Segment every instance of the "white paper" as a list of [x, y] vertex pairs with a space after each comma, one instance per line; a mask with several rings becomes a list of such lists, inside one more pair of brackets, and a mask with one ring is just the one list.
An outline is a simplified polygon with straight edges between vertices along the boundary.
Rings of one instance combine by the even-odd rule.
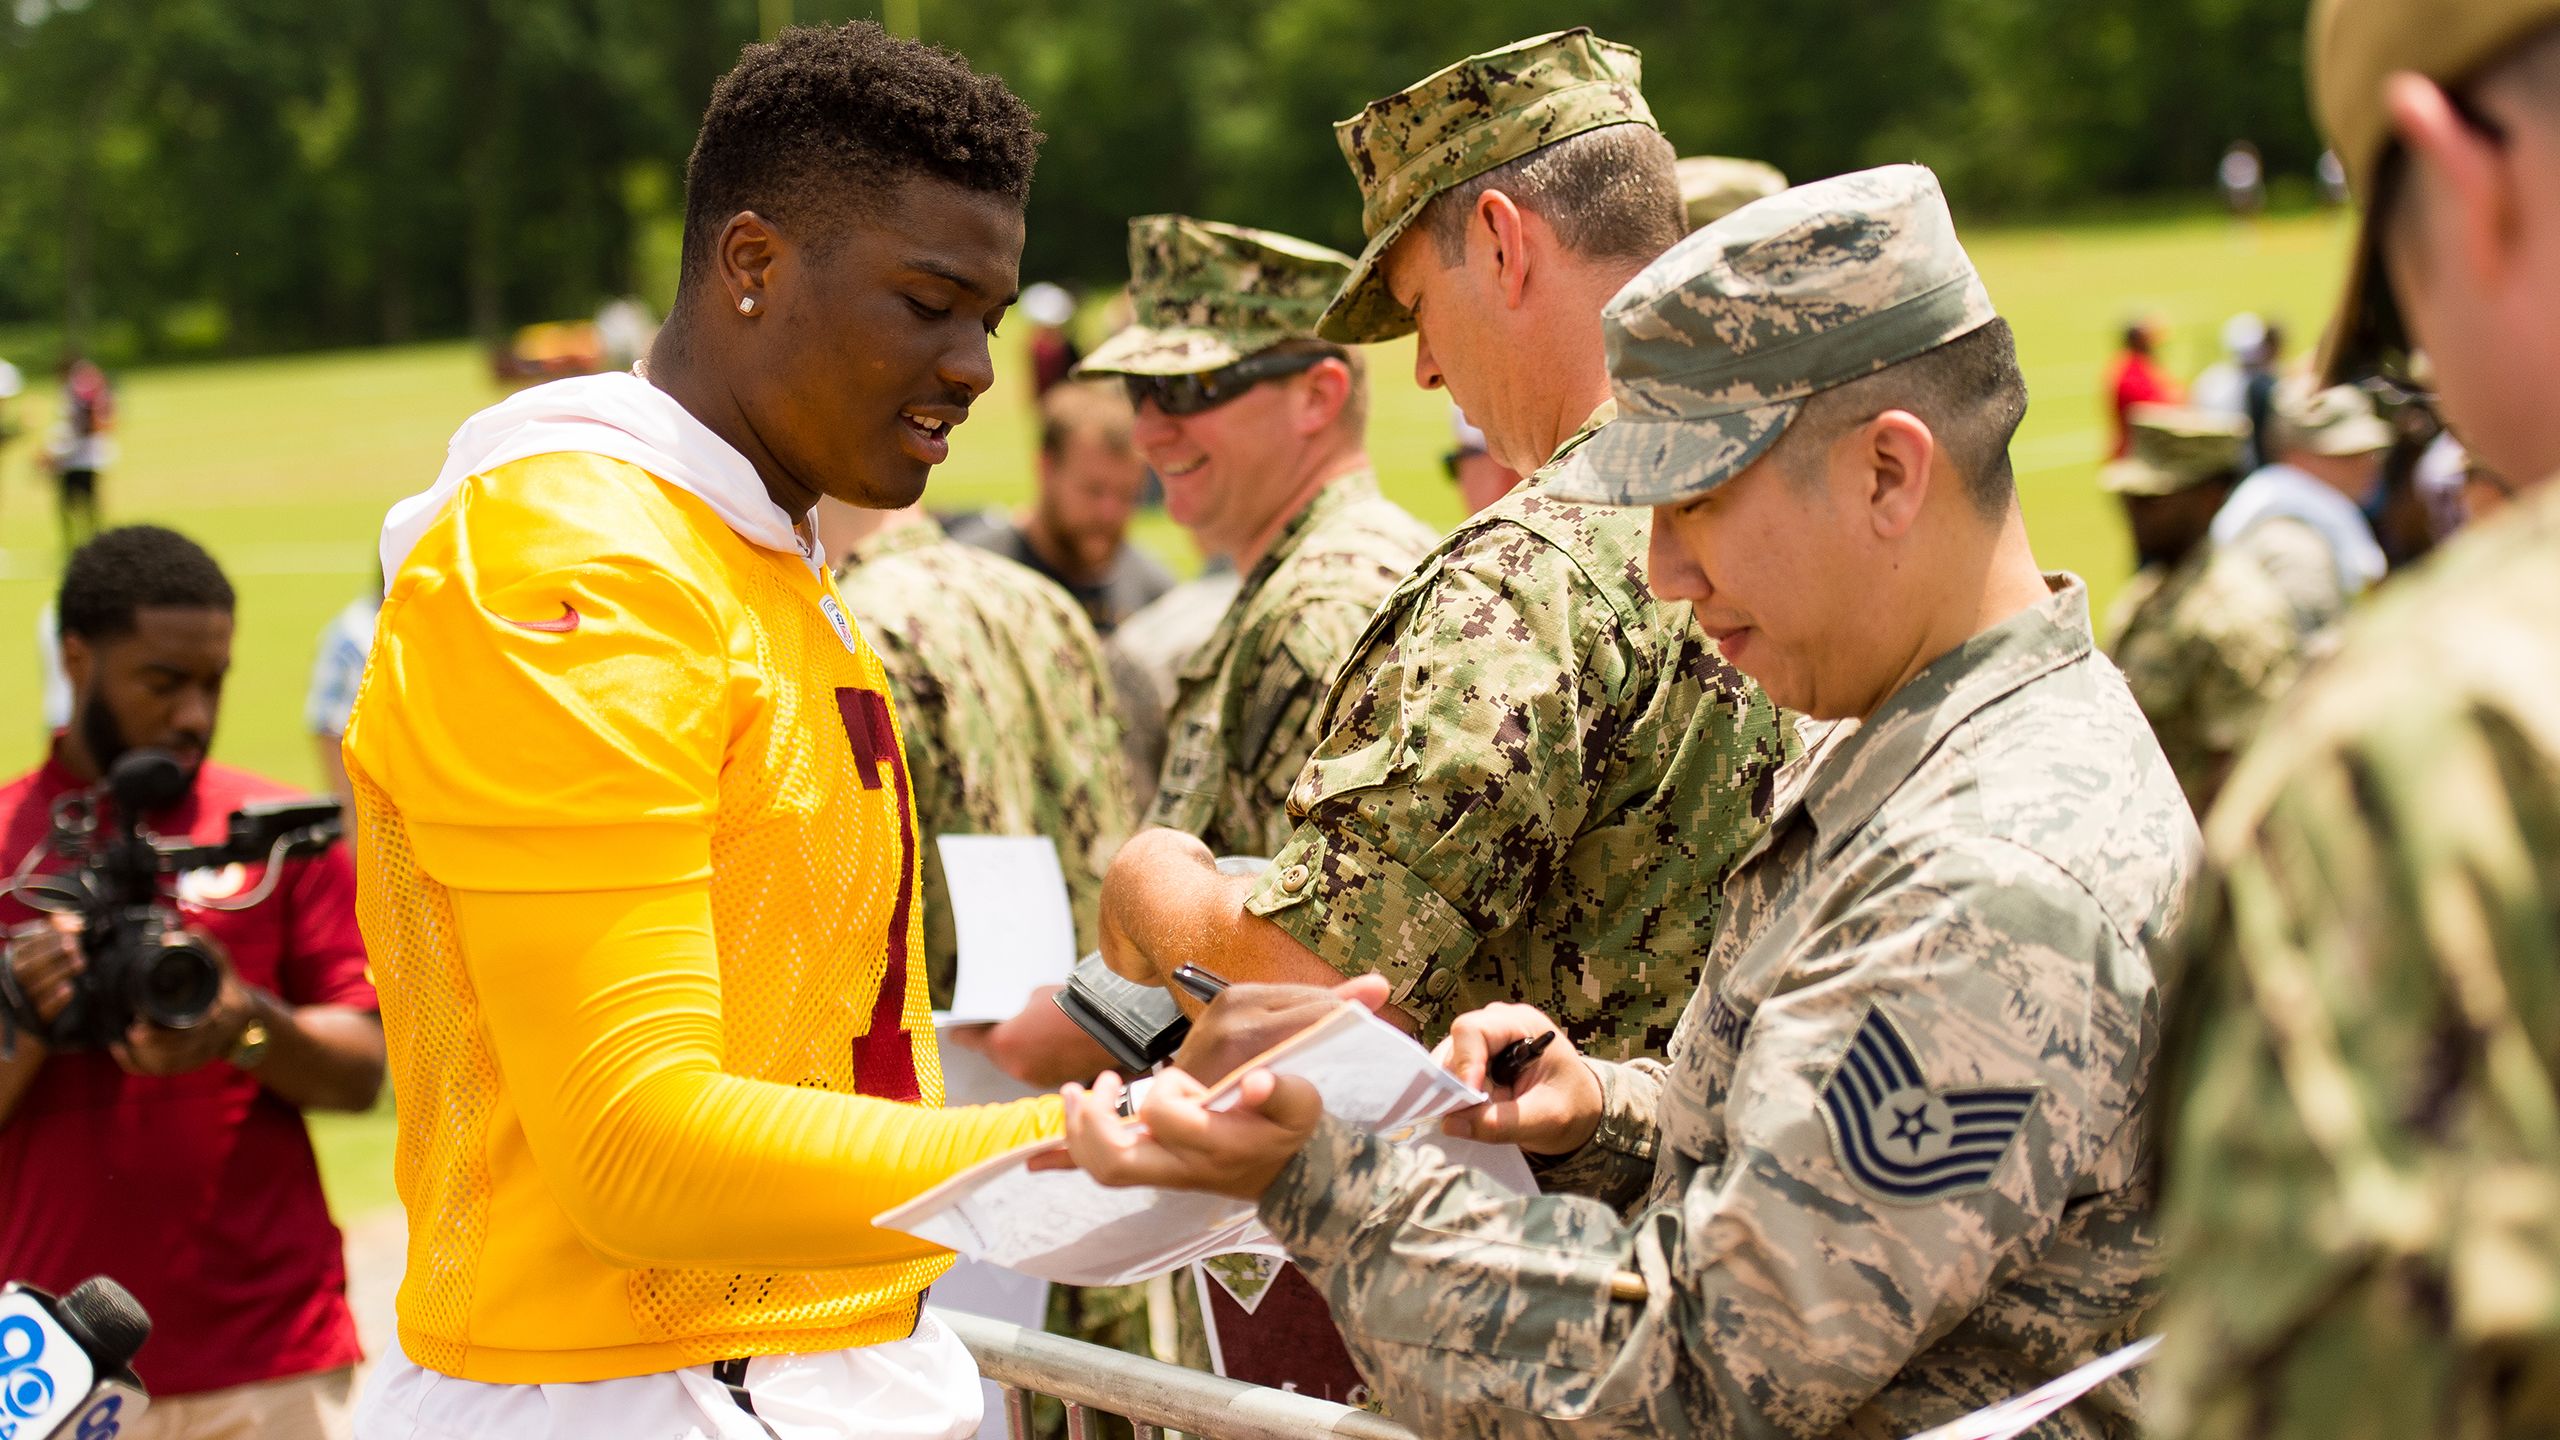
[[1911, 1440], [2011, 1440], [2116, 1375], [2148, 1360], [2161, 1342], [2157, 1335], [2141, 1339], [2084, 1365], [2044, 1385], [1915, 1436]]
[[[1029, 1170], [1032, 1156], [1064, 1149], [1064, 1140], [1052, 1140], [990, 1158], [875, 1220], [875, 1224], [933, 1241], [959, 1253], [1061, 1283], [1099, 1285], [1134, 1283], [1209, 1256], [1238, 1252], [1282, 1254], [1249, 1202], [1193, 1192], [1104, 1187], [1077, 1170]], [[1404, 1129], [1481, 1101], [1483, 1097], [1440, 1068], [1411, 1038], [1359, 1006], [1346, 1004], [1335, 1014], [1253, 1061], [1219, 1085], [1208, 1103], [1213, 1110], [1233, 1107], [1240, 1075], [1256, 1068], [1311, 1081], [1334, 1117], [1374, 1133]]]
[[1048, 836], [943, 835], [936, 842], [948, 885], [957, 940], [957, 964], [952, 1007], [936, 1016], [938, 1023], [996, 1023], [1023, 1011], [1036, 987], [1064, 983], [1076, 959], [1073, 917], [1056, 846]]

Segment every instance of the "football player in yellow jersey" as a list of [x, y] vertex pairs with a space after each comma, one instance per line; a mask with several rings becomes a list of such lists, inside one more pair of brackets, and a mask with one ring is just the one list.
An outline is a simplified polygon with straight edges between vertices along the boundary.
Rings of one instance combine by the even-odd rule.
[[645, 371], [543, 385], [486, 410], [460, 428], [435, 486], [392, 511], [382, 539], [388, 590], [344, 749], [357, 802], [361, 921], [375, 964], [399, 1103], [397, 1179], [411, 1228], [397, 1352], [383, 1357], [356, 1420], [361, 1437], [964, 1435], [979, 1423], [972, 1361], [919, 1307], [948, 1256], [867, 1220], [977, 1160], [1057, 1129], [1055, 1098], [946, 1112], [924, 993], [911, 798], [887, 684], [819, 562], [808, 513], [821, 495], [876, 509], [909, 505], [992, 375], [988, 340], [1014, 296], [1037, 132], [1021, 101], [956, 55], [857, 25], [790, 31], [749, 51], [715, 90], [690, 162], [680, 294]]

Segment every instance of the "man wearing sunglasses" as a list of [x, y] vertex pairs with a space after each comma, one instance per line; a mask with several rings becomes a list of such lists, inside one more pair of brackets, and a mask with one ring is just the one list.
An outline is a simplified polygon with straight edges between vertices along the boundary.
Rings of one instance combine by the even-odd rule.
[[1218, 854], [1272, 855], [1290, 834], [1287, 797], [1316, 739], [1315, 712], [1340, 664], [1378, 604], [1435, 541], [1428, 528], [1381, 495], [1366, 453], [1366, 373], [1354, 351], [1314, 337], [1315, 322], [1352, 264], [1347, 256], [1290, 237], [1174, 215], [1152, 215], [1130, 223], [1131, 296], [1138, 322], [1105, 342], [1078, 373], [1121, 376], [1136, 413], [1134, 439], [1165, 485], [1167, 511], [1208, 554], [1226, 558], [1245, 579], [1214, 632], [1183, 667], [1168, 725], [1168, 751], [1147, 823], [1181, 832]]
[[[2160, 1436], [2547, 1435], [2560, 1418], [2560, 907], [2560, 488], [2539, 482], [2347, 621], [2338, 653], [2316, 669], [2234, 771], [2207, 826], [2208, 882], [2198, 899], [2194, 983], [2173, 1012], [2167, 1040], [2164, 1232], [2179, 1242], [2161, 1313]], [[2422, 349], [2437, 379], [2439, 411], [2468, 449], [2499, 472], [2530, 482], [2560, 469], [2560, 42], [2560, 0], [2321, 0], [2310, 21], [2315, 108], [2366, 209], [2351, 284], [2324, 361], [2330, 383], [2397, 368]]]
[[1723, 661], [1683, 606], [1659, 604], [1647, 591], [1643, 515], [1566, 503], [1547, 493], [1547, 478], [1613, 416], [1600, 315], [1607, 298], [1688, 230], [1672, 152], [1638, 90], [1637, 53], [1575, 29], [1471, 57], [1367, 108], [1337, 131], [1362, 190], [1369, 245], [1319, 327], [1338, 343], [1371, 343], [1416, 333], [1416, 381], [1451, 393], [1502, 463], [1531, 477], [1453, 532], [1390, 596], [1359, 641], [1324, 707], [1323, 736], [1288, 800], [1292, 830], [1271, 871], [1253, 881], [1218, 875], [1198, 846], [1144, 831], [1117, 856], [1104, 886], [1104, 954], [1120, 972], [1151, 983], [1194, 960], [1232, 979], [1320, 982], [1369, 971], [1389, 977], [1393, 1016], [1435, 1041], [1458, 1015], [1496, 1001], [1526, 1001], [1556, 1018], [1583, 1052], [1614, 1060], [1659, 1052], [1668, 1043], [1714, 931], [1724, 872], [1756, 835], [1786, 742], [1766, 696]]

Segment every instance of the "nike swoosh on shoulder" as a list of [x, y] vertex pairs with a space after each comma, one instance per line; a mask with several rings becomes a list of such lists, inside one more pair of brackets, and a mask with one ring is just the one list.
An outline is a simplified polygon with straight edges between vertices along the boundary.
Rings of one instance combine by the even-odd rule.
[[579, 628], [582, 617], [570, 603], [563, 601], [562, 606], [563, 614], [556, 619], [537, 621], [524, 621], [501, 616], [508, 623], [522, 629], [539, 632], [562, 634], [573, 632]]

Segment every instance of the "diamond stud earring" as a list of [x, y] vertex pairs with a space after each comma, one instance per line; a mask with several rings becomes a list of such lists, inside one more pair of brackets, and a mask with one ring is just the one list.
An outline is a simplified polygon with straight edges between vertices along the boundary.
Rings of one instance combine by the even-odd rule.
[[737, 306], [739, 312], [743, 315], [751, 316], [755, 314], [757, 309], [757, 299], [752, 296], [744, 296], [739, 299]]

